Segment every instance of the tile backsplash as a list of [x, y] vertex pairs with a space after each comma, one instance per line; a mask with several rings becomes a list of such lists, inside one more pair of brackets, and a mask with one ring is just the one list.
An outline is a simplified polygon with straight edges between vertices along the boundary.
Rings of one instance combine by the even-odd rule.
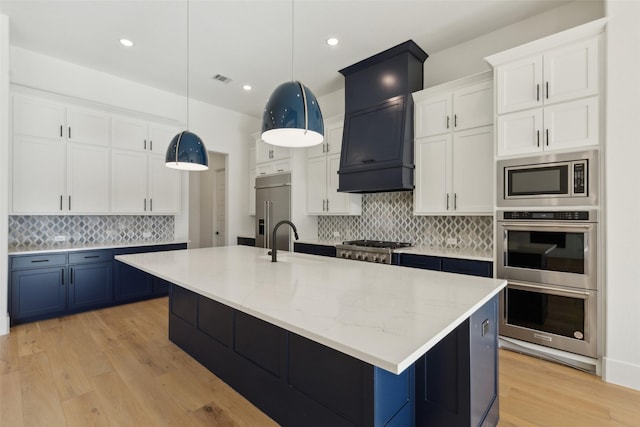
[[[26, 216], [9, 216], [9, 246], [41, 246], [55, 244], [55, 236], [62, 236], [66, 239], [64, 243], [125, 243], [131, 241], [146, 239], [155, 240], [172, 240], [174, 236], [174, 216], [42, 216], [28, 215]], [[144, 237], [142, 233], [150, 233], [150, 237]]]
[[[334, 239], [334, 232], [338, 232], [341, 240], [365, 239], [409, 242], [418, 246], [455, 247], [491, 251], [493, 247], [493, 216], [413, 216], [413, 192], [394, 192], [387, 193], [362, 194], [362, 216], [318, 216], [318, 238], [323, 239]], [[449, 238], [456, 238], [456, 244], [446, 244]]]

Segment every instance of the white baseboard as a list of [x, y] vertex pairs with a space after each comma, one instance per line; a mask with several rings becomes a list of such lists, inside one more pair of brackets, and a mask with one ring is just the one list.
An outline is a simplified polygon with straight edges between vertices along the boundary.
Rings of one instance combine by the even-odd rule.
[[10, 326], [10, 319], [8, 313], [5, 318], [5, 316], [0, 316], [0, 336], [4, 335], [9, 334]]
[[604, 372], [603, 379], [607, 382], [638, 390], [640, 390], [640, 365], [630, 363], [610, 358], [603, 358]]

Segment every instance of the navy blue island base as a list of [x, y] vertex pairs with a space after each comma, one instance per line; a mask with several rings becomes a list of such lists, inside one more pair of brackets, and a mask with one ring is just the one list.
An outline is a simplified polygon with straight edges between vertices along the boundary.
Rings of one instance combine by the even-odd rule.
[[170, 294], [169, 339], [176, 344], [250, 401], [282, 426], [328, 427], [353, 426], [381, 427], [436, 426], [496, 426], [498, 422], [497, 333], [497, 296], [490, 300], [406, 370], [397, 375], [286, 330], [176, 285], [171, 285]]

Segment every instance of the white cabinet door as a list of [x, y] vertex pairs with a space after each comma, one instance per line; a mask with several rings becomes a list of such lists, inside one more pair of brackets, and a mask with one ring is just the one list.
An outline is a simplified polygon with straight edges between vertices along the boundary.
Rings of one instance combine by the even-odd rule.
[[68, 143], [67, 148], [67, 187], [65, 205], [65, 209], [73, 213], [109, 213], [110, 188], [109, 177], [109, 164], [110, 157], [108, 148], [77, 143]]
[[491, 81], [485, 81], [454, 91], [453, 96], [453, 106], [454, 110], [453, 125], [454, 130], [461, 130], [493, 124], [493, 85]]
[[249, 170], [249, 215], [256, 215], [256, 193], [255, 186], [256, 170], [257, 169], [253, 168]]
[[256, 167], [256, 176], [263, 176], [275, 173], [275, 169], [274, 164], [273, 162], [268, 162], [266, 163], [258, 164]]
[[544, 54], [544, 70], [545, 90], [544, 103], [547, 104], [566, 101], [578, 98], [598, 94], [598, 38], [588, 40], [550, 51]]
[[545, 142], [544, 150], [554, 150], [595, 145], [599, 144], [598, 107], [598, 96], [570, 102], [566, 102], [545, 107], [544, 112]]
[[13, 131], [15, 135], [24, 135], [47, 138], [61, 139], [66, 138], [66, 109], [64, 105], [43, 99], [18, 94], [13, 95]]
[[449, 196], [448, 182], [450, 181], [450, 157], [449, 153], [452, 135], [448, 133], [443, 135], [426, 138], [417, 139], [415, 143], [415, 158], [416, 162], [414, 200], [414, 214], [447, 213], [452, 201], [448, 200]]
[[117, 148], [121, 148], [130, 150], [143, 151], [147, 150], [148, 138], [148, 127], [146, 122], [120, 117], [112, 117], [112, 147]]
[[64, 208], [63, 199], [65, 192], [65, 144], [58, 141], [18, 136], [14, 136], [13, 151], [12, 186], [12, 213], [29, 214], [60, 213]]
[[453, 200], [449, 208], [458, 213], [485, 213], [490, 214], [493, 210], [493, 171], [494, 167], [493, 152], [493, 126], [487, 126], [454, 133], [452, 147], [452, 156], [453, 162], [451, 187], [453, 192]]
[[344, 123], [342, 119], [337, 123], [331, 123], [327, 128], [325, 134], [325, 143], [327, 144], [326, 151], [326, 155], [331, 155], [336, 154], [341, 152], [342, 145], [343, 131], [343, 125]]
[[272, 160], [281, 160], [286, 159], [290, 157], [290, 148], [271, 145], [272, 155]]
[[272, 160], [273, 153], [272, 152], [272, 145], [266, 143], [260, 140], [256, 141], [256, 164], [267, 162]]
[[158, 155], [148, 155], [149, 172], [147, 212], [157, 214], [171, 214], [180, 212], [181, 208], [181, 196], [182, 178], [183, 172], [166, 167], [165, 162], [165, 157]]
[[327, 178], [326, 174], [327, 169], [326, 162], [326, 157], [318, 157], [307, 160], [307, 213], [314, 215], [321, 215], [326, 213], [326, 198]]
[[155, 124], [150, 124], [148, 136], [149, 139], [148, 150], [149, 151], [155, 154], [165, 156], [169, 145], [172, 140], [182, 130], [175, 127], [166, 126]]
[[542, 55], [524, 59], [508, 64], [497, 67], [497, 88], [496, 109], [498, 114], [521, 110], [542, 105], [543, 91], [542, 82], [543, 62]]
[[320, 144], [313, 146], [307, 148], [307, 156], [309, 159], [317, 157], [322, 157], [326, 155], [326, 153], [327, 145], [326, 145], [328, 137], [327, 133], [327, 129], [325, 126], [325, 139], [322, 144]]
[[449, 131], [453, 127], [452, 106], [452, 94], [448, 92], [441, 94], [435, 95], [416, 103], [415, 108], [415, 137], [418, 138], [441, 134]]
[[143, 152], [128, 151], [122, 150], [112, 150], [111, 175], [112, 186], [111, 193], [112, 197], [111, 200], [112, 212], [117, 213], [144, 213], [148, 211], [147, 190], [147, 181], [148, 177], [147, 168], [147, 154]]
[[497, 116], [498, 137], [497, 156], [503, 156], [518, 155], [539, 152], [543, 150], [544, 137], [543, 130], [543, 114], [540, 108]]
[[107, 146], [109, 145], [110, 135], [110, 115], [100, 111], [82, 108], [72, 107], [67, 108], [67, 139], [74, 142]]
[[288, 172], [291, 171], [291, 163], [290, 159], [286, 158], [284, 159], [278, 160], [273, 162], [273, 167], [274, 173]]
[[327, 209], [329, 214], [356, 215], [361, 215], [361, 200], [362, 196], [359, 194], [352, 194], [337, 191], [339, 184], [339, 177], [338, 172], [340, 164], [340, 153], [335, 154], [327, 157], [327, 185], [326, 189], [327, 199]]

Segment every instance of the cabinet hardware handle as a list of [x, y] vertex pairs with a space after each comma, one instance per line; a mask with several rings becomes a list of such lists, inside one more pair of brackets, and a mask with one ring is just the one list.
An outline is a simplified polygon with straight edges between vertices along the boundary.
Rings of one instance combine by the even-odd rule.
[[447, 192], [446, 197], [446, 210], [449, 210], [449, 202], [450, 196]]
[[63, 127], [64, 126], [60, 125], [60, 136], [62, 139], [63, 135]]
[[541, 131], [537, 130], [537, 146], [540, 147], [540, 132]]
[[446, 118], [446, 128], [449, 129], [450, 125], [450, 118], [448, 115]]
[[71, 128], [69, 125], [68, 130], [68, 138], [71, 139]]
[[71, 211], [71, 196], [68, 196], [68, 210]]
[[283, 169], [277, 169], [277, 172], [282, 172], [285, 170]]
[[481, 331], [483, 338], [489, 331], [489, 327], [490, 323], [489, 319], [485, 319], [482, 324], [482, 331]]
[[147, 141], [145, 138], [144, 143], [144, 150], [148, 149], [147, 148]]
[[328, 213], [329, 211], [329, 198], [328, 200], [327, 198], [326, 203], [327, 208], [326, 209]]
[[326, 152], [329, 153], [330, 151], [330, 144], [328, 143], [326, 143]]
[[61, 285], [64, 286], [64, 268], [62, 268], [61, 271]]
[[454, 210], [457, 210], [457, 193], [454, 193]]
[[146, 211], [146, 197], [144, 200], [144, 211]]
[[545, 92], [546, 99], [549, 99], [549, 83], [547, 80], [546, 85]]
[[539, 101], [540, 101], [540, 86], [538, 83], [536, 86], [536, 100]]
[[63, 201], [63, 197], [64, 196], [60, 195], [60, 211], [62, 211], [63, 207], [62, 208]]
[[150, 203], [149, 201], [150, 205], [150, 211], [153, 211], [153, 204], [152, 206], [153, 201], [151, 197], [150, 199]]
[[457, 114], [454, 114], [454, 128], [457, 127]]
[[70, 268], [70, 279], [69, 283], [72, 284], [73, 284], [73, 279], [74, 277], [73, 272], [73, 268]]
[[99, 258], [101, 256], [97, 255], [94, 255], [90, 256], [84, 256], [85, 259]]
[[153, 151], [153, 147], [152, 145], [153, 141], [151, 140], [149, 141], [150, 145], [150, 151]]
[[544, 131], [546, 131], [546, 144], [548, 147], [549, 143], [549, 130], [548, 128]]
[[35, 263], [49, 262], [49, 259], [40, 259], [38, 260], [33, 260], [30, 262]]

